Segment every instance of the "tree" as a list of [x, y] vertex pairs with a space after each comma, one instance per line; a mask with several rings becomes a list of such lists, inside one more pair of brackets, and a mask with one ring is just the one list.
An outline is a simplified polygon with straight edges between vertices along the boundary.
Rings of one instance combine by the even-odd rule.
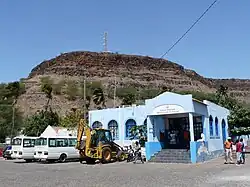
[[6, 90], [7, 92], [5, 93], [5, 97], [8, 98], [12, 97], [13, 99], [17, 99], [19, 95], [20, 97], [20, 95], [25, 92], [25, 88], [23, 84], [17, 81], [13, 82], [12, 82], [8, 84], [7, 83]]
[[18, 134], [18, 133], [22, 128], [23, 123], [21, 113], [17, 110], [19, 109], [15, 109], [14, 117], [15, 121], [14, 125], [15, 125], [13, 129], [12, 130], [13, 123], [12, 119], [13, 115], [12, 110], [12, 105], [2, 105], [0, 102], [0, 142], [4, 142], [6, 137], [10, 137], [11, 135], [11, 130], [12, 132], [12, 137]]
[[131, 140], [135, 139], [138, 139], [141, 146], [144, 147], [145, 147], [145, 142], [147, 142], [147, 125], [142, 125], [138, 126], [133, 126], [130, 130], [131, 135], [130, 138]]
[[173, 88], [172, 87], [162, 86], [161, 91], [160, 89], [159, 94], [161, 94], [165, 92], [169, 92], [173, 91]]
[[82, 111], [78, 109], [71, 109], [71, 111], [67, 112], [65, 116], [62, 119], [60, 123], [61, 124], [60, 126], [67, 128], [72, 128], [77, 127], [78, 124], [83, 115], [83, 111]]
[[122, 105], [131, 105], [135, 103], [136, 103], [137, 95], [138, 97], [138, 92], [136, 88], [132, 87], [124, 87], [122, 88], [118, 88], [117, 91], [117, 97], [121, 99], [122, 101]]
[[216, 92], [217, 105], [218, 104], [230, 110], [230, 114], [228, 118], [228, 122], [230, 131], [232, 134], [233, 135], [237, 135], [250, 134], [250, 109], [242, 105], [233, 98], [228, 95], [228, 88], [223, 86], [224, 85], [220, 85], [220, 86]]
[[218, 104], [223, 106], [227, 105], [228, 101], [227, 100], [229, 97], [227, 91], [228, 93], [228, 87], [226, 87], [222, 85], [220, 85], [216, 92], [216, 96], [217, 102]]
[[58, 126], [59, 124], [59, 118], [58, 114], [50, 109], [51, 110], [45, 111], [39, 111], [35, 114], [25, 119], [24, 124], [24, 128], [23, 133], [27, 136], [40, 136], [41, 133], [46, 129], [48, 125], [54, 126]]
[[102, 89], [100, 88], [96, 88], [93, 92], [93, 94], [92, 99], [95, 105], [97, 105], [97, 106], [102, 104], [103, 107], [107, 106], [105, 104], [105, 97]]
[[[18, 134], [22, 127], [22, 118], [21, 114], [18, 109], [15, 105], [18, 97], [19, 96], [25, 91], [24, 85], [20, 85], [22, 84], [18, 82], [11, 82], [13, 83], [5, 84], [0, 84], [0, 142], [4, 142], [5, 138], [10, 136], [10, 135], [14, 136]], [[13, 115], [14, 113], [14, 129], [13, 126]], [[15, 107], [15, 112], [13, 113], [13, 107]]]
[[135, 99], [138, 93], [137, 89], [133, 87], [123, 87], [121, 88], [117, 88], [116, 94], [118, 98], [122, 99], [129, 94], [134, 95], [135, 97]]
[[122, 105], [131, 105], [135, 103], [136, 101], [136, 96], [132, 93], [128, 93], [128, 94], [123, 96], [122, 101]]
[[142, 89], [141, 91], [140, 89], [139, 95], [139, 99], [144, 100], [153, 98], [159, 95], [160, 93], [161, 92], [157, 89]]
[[[98, 101], [98, 97], [102, 95], [100, 95], [101, 91], [103, 94], [104, 99], [105, 99], [103, 91], [103, 87], [101, 82], [99, 81], [93, 81], [91, 82], [86, 82], [86, 88], [85, 92], [86, 96], [86, 109], [89, 110], [89, 108], [93, 99], [95, 99], [95, 103], [96, 101], [97, 103], [101, 101]], [[84, 98], [84, 81], [82, 81], [81, 86], [81, 95], [80, 95], [83, 100]], [[103, 103], [104, 107], [105, 106], [105, 102], [102, 102], [99, 104]]]

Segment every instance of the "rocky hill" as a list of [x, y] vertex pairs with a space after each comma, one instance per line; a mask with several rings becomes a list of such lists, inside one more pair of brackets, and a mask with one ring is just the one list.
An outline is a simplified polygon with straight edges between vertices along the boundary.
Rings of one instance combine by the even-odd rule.
[[[71, 80], [80, 85], [85, 75], [87, 81], [100, 81], [104, 87], [106, 91], [114, 88], [114, 84], [116, 83], [117, 87], [133, 87], [140, 90], [147, 89], [158, 89], [164, 87], [170, 88], [176, 90], [183, 90], [207, 92], [210, 93], [215, 92], [217, 87], [221, 84], [228, 87], [231, 95], [250, 103], [250, 80], [232, 79], [214, 79], [206, 78], [196, 73], [195, 71], [187, 69], [180, 65], [163, 59], [154, 58], [146, 56], [128, 55], [109, 53], [88, 52], [85, 51], [81, 52], [72, 52], [62, 54], [50, 60], [46, 60], [34, 68], [32, 70], [27, 79], [25, 79], [26, 93], [19, 98], [18, 104], [25, 114], [33, 113], [43, 107], [46, 99], [43, 93], [40, 91], [41, 77], [48, 76], [53, 80], [55, 85], [63, 80]], [[67, 110], [73, 107], [82, 107], [82, 100], [78, 97], [74, 100], [70, 100], [65, 97], [65, 94], [58, 94], [53, 97], [52, 107], [63, 113]], [[107, 101], [107, 107], [112, 106], [113, 102], [110, 98]], [[119, 99], [117, 102], [119, 106]]]

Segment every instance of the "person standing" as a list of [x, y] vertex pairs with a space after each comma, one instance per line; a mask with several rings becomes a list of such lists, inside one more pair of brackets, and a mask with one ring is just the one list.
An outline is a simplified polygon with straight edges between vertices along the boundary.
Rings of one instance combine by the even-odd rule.
[[242, 150], [241, 157], [241, 163], [244, 164], [245, 162], [245, 146], [243, 140], [243, 138], [241, 138], [240, 141]]
[[138, 141], [135, 142], [134, 152], [135, 156], [133, 164], [134, 163], [135, 164], [137, 160], [141, 160], [142, 163], [144, 163], [144, 161], [142, 157], [141, 148]]
[[236, 152], [237, 160], [236, 165], [239, 165], [241, 163], [242, 149], [242, 144], [238, 139], [236, 142]]
[[229, 163], [228, 162], [228, 158], [229, 159], [231, 164], [233, 163], [232, 156], [232, 144], [231, 137], [228, 137], [228, 138], [224, 143], [225, 158], [225, 164]]

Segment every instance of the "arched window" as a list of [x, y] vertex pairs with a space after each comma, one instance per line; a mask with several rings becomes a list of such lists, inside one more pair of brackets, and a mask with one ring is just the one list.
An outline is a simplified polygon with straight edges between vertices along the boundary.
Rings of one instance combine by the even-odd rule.
[[222, 138], [224, 143], [226, 140], [226, 134], [227, 136], [226, 129], [226, 123], [224, 119], [223, 118], [221, 123], [222, 129]]
[[116, 140], [118, 139], [118, 125], [117, 121], [113, 120], [111, 120], [108, 124], [108, 128], [111, 132], [112, 133], [112, 137]]
[[213, 132], [213, 118], [210, 114], [209, 119], [209, 127], [210, 133], [210, 137], [214, 135]]
[[92, 125], [92, 127], [93, 129], [98, 128], [102, 128], [103, 126], [101, 122], [97, 121], [95, 121]]
[[219, 130], [218, 123], [218, 119], [219, 118], [215, 117], [215, 135], [218, 136], [219, 136]]
[[226, 123], [224, 119], [222, 119], [222, 125], [221, 123], [223, 129], [224, 128], [226, 127]]
[[125, 129], [126, 133], [126, 138], [130, 138], [131, 136], [131, 128], [135, 126], [136, 126], [136, 124], [135, 120], [131, 119], [127, 120], [127, 122], [125, 124], [126, 131]]

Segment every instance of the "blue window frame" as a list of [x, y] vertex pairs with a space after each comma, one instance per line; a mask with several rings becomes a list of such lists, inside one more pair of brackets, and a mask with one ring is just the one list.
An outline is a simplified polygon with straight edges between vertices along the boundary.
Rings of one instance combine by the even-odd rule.
[[219, 136], [219, 129], [218, 122], [218, 118], [216, 116], [215, 121], [215, 134], [218, 138]]
[[118, 125], [117, 121], [113, 120], [111, 120], [108, 124], [108, 128], [111, 132], [112, 133], [112, 137], [116, 140], [118, 140], [119, 136]]
[[213, 133], [213, 118], [210, 114], [209, 120], [209, 124], [210, 136], [211, 138], [214, 134]]
[[136, 124], [135, 120], [131, 119], [127, 120], [127, 122], [125, 124], [125, 126], [126, 130], [125, 128], [126, 135], [125, 133], [126, 137], [126, 138], [130, 138], [131, 136], [131, 128], [135, 126], [136, 126]]
[[101, 122], [97, 121], [95, 121], [92, 125], [92, 127], [93, 129], [98, 128], [102, 128], [103, 126]]

